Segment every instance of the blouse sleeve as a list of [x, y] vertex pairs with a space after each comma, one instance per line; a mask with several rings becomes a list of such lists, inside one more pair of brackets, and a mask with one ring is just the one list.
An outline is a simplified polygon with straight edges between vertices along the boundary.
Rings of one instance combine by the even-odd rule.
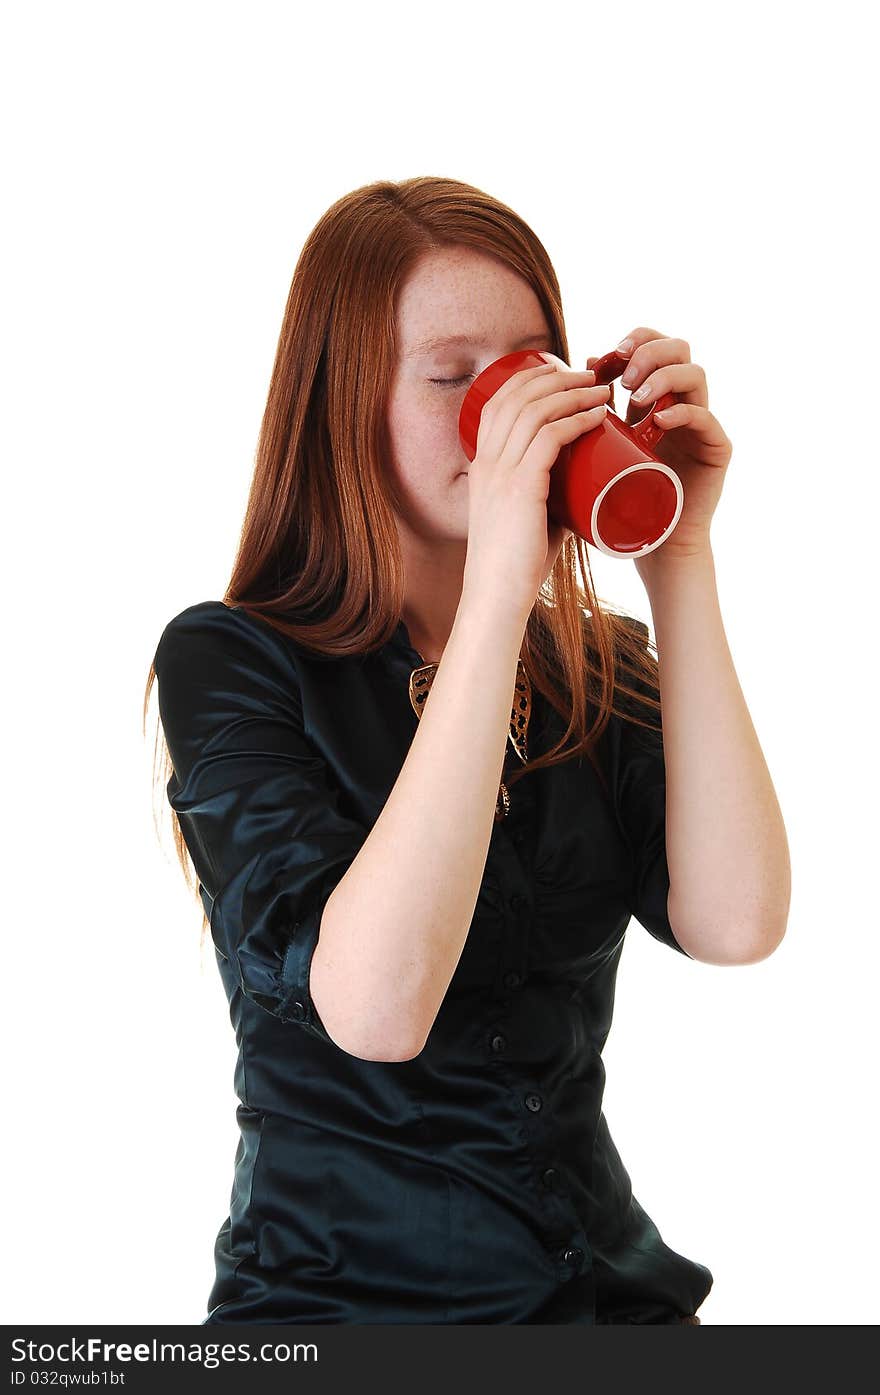
[[261, 1008], [330, 1042], [310, 995], [309, 976], [324, 906], [364, 842], [369, 830], [343, 812], [325, 761], [305, 736], [294, 656], [272, 628], [220, 603], [204, 603], [182, 612], [164, 628], [155, 655], [160, 718], [174, 768], [166, 790], [198, 876], [216, 950], [230, 963], [242, 992]]
[[[638, 727], [614, 716], [615, 739], [612, 743], [613, 770], [611, 783], [617, 820], [631, 853], [631, 875], [628, 902], [632, 915], [654, 937], [690, 958], [676, 939], [668, 918], [667, 901], [670, 884], [666, 852], [665, 821], [666, 782], [662, 734]], [[654, 660], [655, 681], [648, 687], [641, 681], [627, 680], [640, 692], [659, 698], [659, 680], [657, 665]], [[633, 617], [626, 617], [627, 623], [647, 645], [649, 634], [647, 625]], [[656, 712], [640, 707], [637, 714], [645, 720], [657, 720]]]

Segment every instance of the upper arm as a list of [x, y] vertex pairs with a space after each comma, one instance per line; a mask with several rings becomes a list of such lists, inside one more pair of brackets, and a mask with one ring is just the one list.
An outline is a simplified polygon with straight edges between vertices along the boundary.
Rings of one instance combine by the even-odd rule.
[[212, 938], [220, 954], [231, 964], [241, 991], [261, 1008], [328, 1041], [330, 1037], [310, 995], [310, 970], [325, 903], [361, 848], [369, 830], [344, 812], [327, 764], [305, 735], [294, 656], [281, 637], [251, 618], [218, 603], [206, 603], [181, 612], [164, 629], [155, 656], [160, 717], [174, 769], [166, 791], [208, 902]]
[[[654, 937], [690, 958], [688, 952], [676, 937], [669, 918], [668, 901], [670, 886], [666, 849], [666, 779], [662, 732], [653, 732], [614, 716], [610, 727], [611, 775], [610, 783], [617, 820], [630, 852], [631, 869], [628, 904], [632, 914]], [[649, 635], [647, 624], [632, 617], [626, 619], [647, 646]], [[633, 684], [638, 691], [659, 697], [659, 679], [658, 675], [651, 685], [640, 681]], [[643, 719], [656, 721], [656, 714], [645, 709], [638, 712]]]

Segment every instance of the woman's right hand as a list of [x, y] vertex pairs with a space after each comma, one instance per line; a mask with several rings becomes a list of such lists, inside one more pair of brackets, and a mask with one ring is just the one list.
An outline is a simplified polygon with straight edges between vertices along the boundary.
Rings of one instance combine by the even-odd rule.
[[475, 456], [468, 469], [469, 497], [468, 542], [462, 592], [513, 611], [526, 622], [540, 589], [551, 572], [569, 530], [548, 520], [547, 503], [551, 470], [562, 447], [602, 422], [610, 392], [608, 385], [596, 386], [593, 370], [572, 370], [554, 356], [550, 364], [517, 371], [495, 392], [482, 409]]

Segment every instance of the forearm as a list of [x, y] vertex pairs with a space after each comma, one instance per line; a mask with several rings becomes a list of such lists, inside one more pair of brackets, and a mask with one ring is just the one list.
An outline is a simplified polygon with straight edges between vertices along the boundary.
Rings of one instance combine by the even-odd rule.
[[670, 883], [668, 915], [677, 939], [692, 957], [715, 964], [752, 962], [771, 953], [784, 935], [790, 900], [790, 862], [786, 831], [774, 788], [733, 664], [722, 621], [711, 549], [703, 553], [640, 570], [650, 600], [658, 655], [666, 777], [666, 841]]
[[429, 1032], [460, 957], [476, 905], [493, 826], [525, 621], [462, 600], [408, 753], [388, 800], [353, 864], [333, 892], [325, 908], [311, 970], [311, 993], [329, 1034], [351, 1053], [369, 1059], [402, 1059], [417, 1054]]

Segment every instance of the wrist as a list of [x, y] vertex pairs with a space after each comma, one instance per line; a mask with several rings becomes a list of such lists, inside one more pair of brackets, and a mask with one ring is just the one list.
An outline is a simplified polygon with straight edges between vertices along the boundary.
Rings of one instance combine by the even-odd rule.
[[506, 598], [495, 596], [485, 590], [465, 583], [462, 590], [456, 617], [456, 622], [471, 630], [483, 629], [494, 638], [514, 644], [518, 652], [521, 645], [530, 612], [524, 613]]
[[[690, 595], [717, 592], [717, 580], [713, 556], [710, 549], [672, 557], [640, 569], [639, 574], [653, 611], [684, 604]], [[651, 562], [652, 555], [642, 561]]]
[[638, 574], [645, 580], [653, 575], [687, 573], [714, 567], [714, 556], [711, 544], [708, 539], [701, 545], [688, 545], [686, 550], [678, 550], [667, 543], [635, 561], [634, 565]]

